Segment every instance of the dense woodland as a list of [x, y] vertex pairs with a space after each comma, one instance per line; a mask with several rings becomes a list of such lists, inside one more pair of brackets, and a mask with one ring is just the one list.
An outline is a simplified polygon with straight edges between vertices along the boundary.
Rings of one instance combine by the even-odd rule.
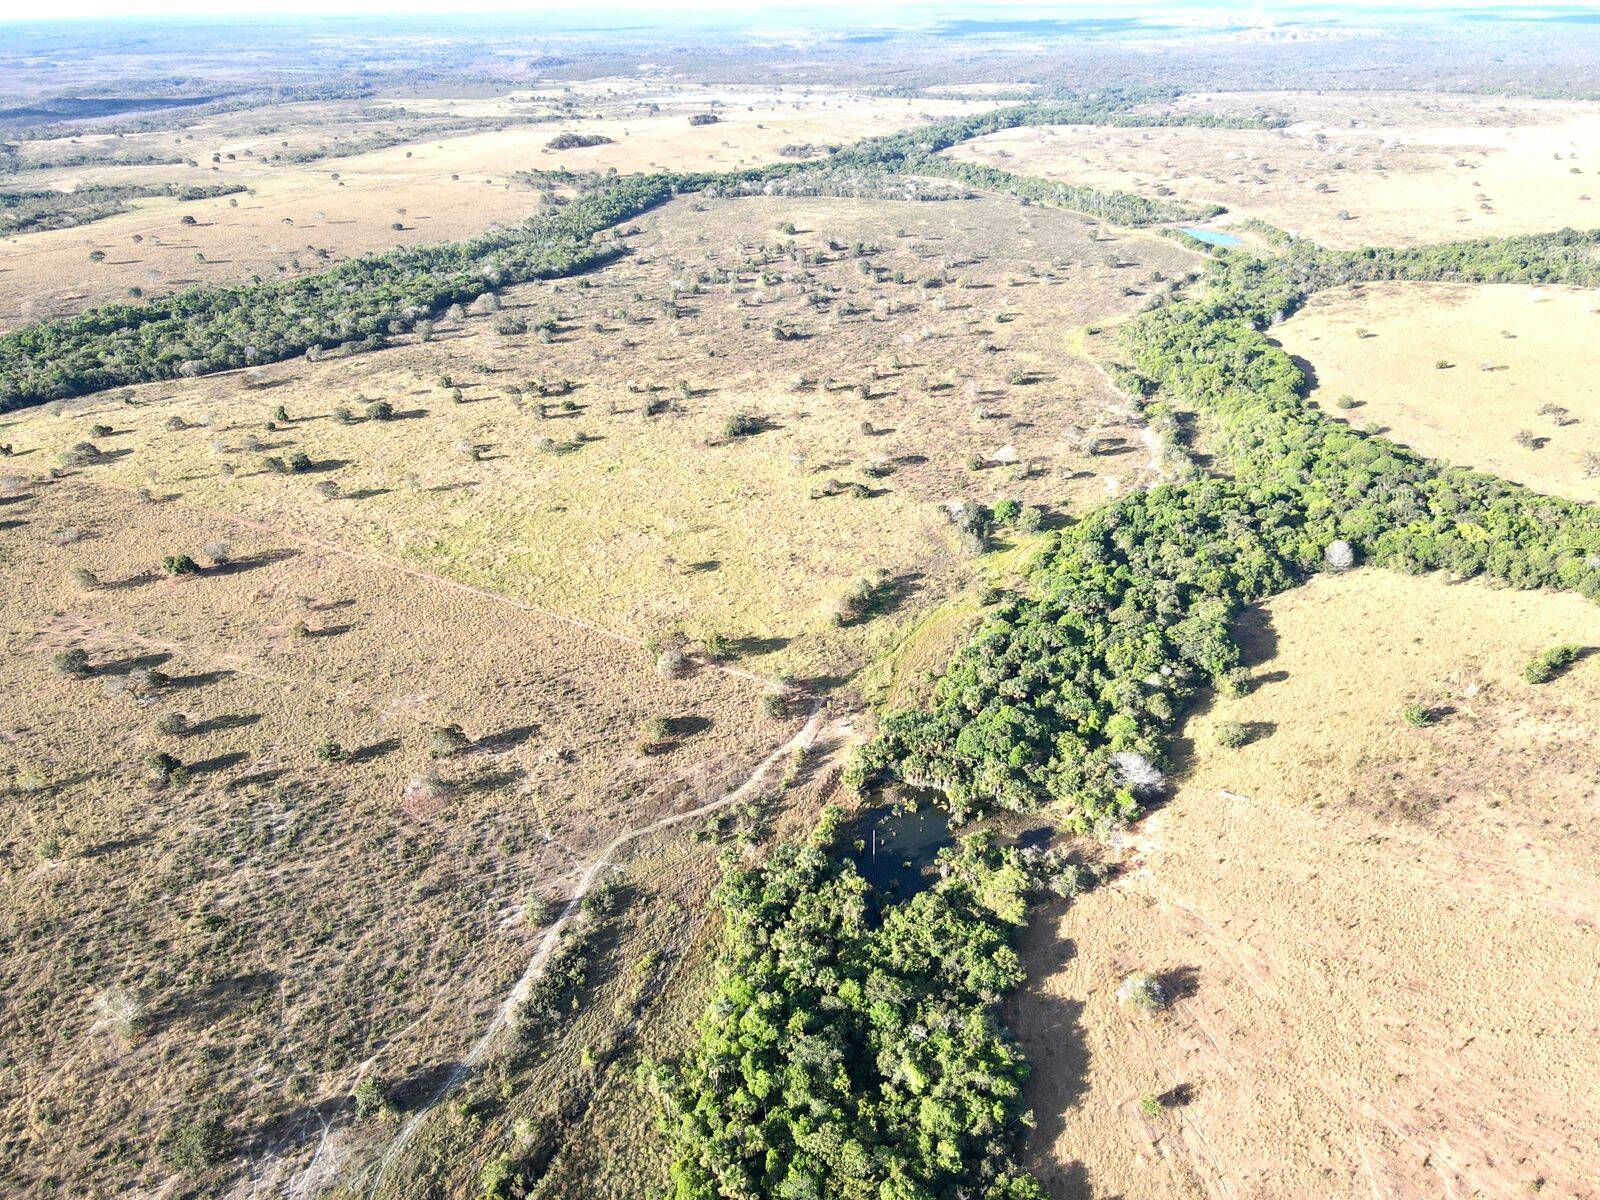
[[1129, 324], [1123, 335], [1137, 372], [1125, 381], [1165, 407], [1199, 413], [1216, 432], [1227, 476], [1198, 475], [1108, 504], [1065, 533], [1034, 578], [1032, 594], [1007, 601], [988, 618], [940, 682], [932, 711], [894, 713], [862, 766], [938, 789], [957, 814], [1051, 806], [1078, 827], [1137, 814], [1142, 794], [1158, 791], [1165, 742], [1187, 702], [1203, 687], [1231, 687], [1240, 652], [1229, 629], [1241, 609], [1337, 563], [1344, 543], [1358, 559], [1410, 571], [1444, 569], [1459, 577], [1487, 574], [1519, 587], [1560, 587], [1600, 596], [1600, 520], [1588, 506], [1540, 495], [1500, 479], [1427, 459], [1326, 416], [1306, 403], [1304, 374], [1264, 332], [1315, 289], [1363, 279], [1401, 279], [1593, 283], [1600, 234], [1564, 233], [1398, 251], [1325, 252], [1299, 241], [1283, 259], [1221, 252], [1203, 297], [1158, 308]]
[[998, 1002], [1024, 978], [1011, 936], [1024, 921], [1034, 878], [1017, 850], [1002, 847], [989, 835], [976, 835], [942, 856], [937, 882], [905, 902], [880, 911], [844, 845], [838, 810], [829, 810], [808, 842], [782, 845], [757, 869], [730, 871], [717, 895], [727, 923], [722, 975], [695, 1050], [676, 1076], [664, 1071], [665, 1123], [674, 1153], [672, 1196], [677, 1200], [771, 1197], [837, 1197], [852, 1200], [917, 1200], [961, 1196], [1006, 1200], [1037, 1200], [1042, 1191], [1013, 1161], [1024, 1114], [1021, 1093], [1027, 1063], [997, 1024]]

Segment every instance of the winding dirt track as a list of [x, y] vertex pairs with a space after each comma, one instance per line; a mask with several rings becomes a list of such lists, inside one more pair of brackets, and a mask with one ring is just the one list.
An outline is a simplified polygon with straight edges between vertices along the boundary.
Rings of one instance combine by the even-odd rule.
[[[745, 800], [758, 790], [774, 767], [796, 751], [810, 749], [823, 723], [822, 700], [817, 700], [801, 730], [766, 757], [736, 789], [694, 808], [667, 815], [615, 837], [586, 869], [573, 894], [554, 923], [549, 927], [521, 977], [507, 994], [492, 1021], [433, 1095], [408, 1118], [379, 1158], [366, 1194], [376, 1194], [393, 1162], [410, 1141], [426, 1114], [455, 1091], [486, 1058], [497, 1040], [546, 969], [560, 938], [579, 910], [582, 902], [622, 847], [644, 836], [712, 813]], [[292, 1197], [300, 1192], [300, 1180], [311, 1175], [316, 1157], [287, 1190]]]

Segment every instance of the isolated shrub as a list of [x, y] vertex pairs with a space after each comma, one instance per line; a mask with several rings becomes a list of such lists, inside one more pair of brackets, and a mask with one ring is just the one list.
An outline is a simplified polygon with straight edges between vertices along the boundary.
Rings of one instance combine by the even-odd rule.
[[73, 678], [83, 678], [89, 674], [89, 656], [82, 648], [72, 647], [57, 652], [52, 658], [52, 667], [58, 675]]
[[136, 667], [128, 673], [128, 679], [140, 691], [147, 693], [160, 690], [173, 681], [166, 672], [155, 667]]
[[331, 738], [324, 738], [317, 745], [315, 749], [315, 756], [318, 761], [325, 764], [333, 764], [348, 761], [349, 754], [339, 742]]
[[180, 553], [164, 557], [161, 564], [164, 572], [169, 576], [174, 577], [199, 573], [199, 564], [190, 555]]
[[158, 718], [155, 724], [157, 732], [167, 736], [182, 736], [189, 731], [189, 723], [187, 717], [181, 712], [169, 712]]
[[1219, 745], [1229, 749], [1243, 747], [1249, 740], [1249, 729], [1243, 722], [1229, 720], [1220, 722], [1215, 729], [1215, 739]]
[[375, 1116], [386, 1118], [394, 1114], [395, 1109], [390, 1097], [388, 1087], [380, 1077], [370, 1074], [363, 1077], [356, 1086], [352, 1094], [352, 1099], [355, 1115], [360, 1119]]
[[173, 755], [162, 751], [153, 751], [145, 756], [144, 763], [150, 780], [154, 785], [162, 787], [180, 783], [188, 776], [183, 763]]
[[228, 1154], [229, 1140], [224, 1123], [218, 1117], [203, 1117], [180, 1123], [166, 1138], [162, 1147], [162, 1155], [175, 1170], [196, 1173], [221, 1161]]
[[670, 647], [660, 651], [656, 658], [656, 670], [663, 676], [667, 678], [680, 678], [688, 668], [688, 659], [682, 649]]
[[222, 541], [215, 541], [206, 544], [201, 550], [202, 555], [210, 562], [213, 567], [221, 567], [227, 565], [231, 560], [231, 547], [229, 543]]
[[1169, 998], [1163, 985], [1157, 977], [1147, 972], [1134, 972], [1125, 977], [1119, 985], [1116, 992], [1117, 1001], [1126, 1006], [1149, 1012], [1159, 1011], [1167, 1006]]
[[100, 580], [93, 571], [81, 567], [73, 569], [71, 576], [75, 584], [85, 590], [94, 590], [100, 586]]
[[1571, 644], [1566, 644], [1553, 647], [1543, 652], [1530, 661], [1524, 668], [1523, 677], [1529, 684], [1542, 684], [1554, 678], [1583, 655], [1584, 647]]
[[392, 420], [395, 413], [393, 405], [387, 401], [379, 400], [369, 404], [366, 409], [366, 417], [370, 420], [382, 422]]
[[521, 317], [512, 315], [507, 315], [499, 318], [495, 321], [493, 326], [495, 333], [505, 336], [513, 336], [525, 334], [528, 330], [527, 321]]
[[451, 724], [435, 728], [431, 733], [429, 740], [429, 756], [436, 759], [451, 757], [470, 747], [472, 743], [459, 724]]
[[762, 427], [762, 422], [760, 418], [748, 413], [737, 413], [727, 418], [724, 427], [724, 435], [730, 439], [745, 437], [758, 433]]
[[1411, 702], [1404, 705], [1401, 710], [1402, 720], [1411, 727], [1419, 728], [1431, 725], [1435, 719], [1432, 710], [1416, 702]]

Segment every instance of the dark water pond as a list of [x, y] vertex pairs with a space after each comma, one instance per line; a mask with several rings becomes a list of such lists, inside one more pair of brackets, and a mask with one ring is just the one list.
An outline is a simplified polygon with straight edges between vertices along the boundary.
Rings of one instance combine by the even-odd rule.
[[898, 901], [910, 896], [925, 886], [938, 852], [953, 843], [948, 814], [934, 805], [926, 804], [909, 811], [900, 811], [886, 805], [866, 809], [856, 817], [844, 844], [852, 849], [859, 871], [881, 897]]

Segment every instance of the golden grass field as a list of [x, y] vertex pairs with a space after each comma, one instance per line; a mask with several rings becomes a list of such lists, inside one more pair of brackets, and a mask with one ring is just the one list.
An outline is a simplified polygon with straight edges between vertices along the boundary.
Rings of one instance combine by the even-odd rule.
[[1333, 247], [1421, 244], [1600, 225], [1600, 161], [1592, 157], [1600, 129], [1600, 103], [1469, 96], [1370, 94], [1296, 97], [1286, 93], [1243, 93], [1235, 96], [1186, 96], [1179, 111], [1283, 113], [1292, 123], [1280, 130], [1060, 126], [1014, 129], [965, 143], [948, 151], [949, 156], [1073, 183], [1225, 206], [1233, 219], [1254, 218]]
[[[877, 98], [824, 90], [796, 92], [682, 88], [667, 93], [617, 87], [576, 90], [571, 98], [581, 116], [554, 122], [418, 138], [401, 146], [299, 164], [267, 162], [269, 155], [350, 141], [389, 129], [391, 123], [359, 121], [363, 105], [287, 106], [265, 124], [258, 111], [210, 117], [179, 133], [81, 137], [73, 143], [22, 144], [23, 162], [76, 153], [186, 155], [199, 166], [93, 166], [25, 173], [26, 186], [72, 188], [85, 183], [195, 184], [245, 183], [251, 193], [190, 202], [165, 198], [137, 202], [134, 210], [78, 228], [27, 233], [0, 240], [0, 330], [126, 298], [131, 287], [153, 294], [189, 287], [301, 276], [357, 255], [470, 237], [497, 223], [514, 223], [538, 213], [538, 194], [512, 177], [521, 170], [720, 170], [778, 161], [783, 146], [837, 144], [991, 106], [989, 102]], [[407, 110], [426, 118], [491, 120], [557, 112], [547, 100], [513, 96], [504, 100], [402, 101]], [[614, 144], [556, 152], [545, 147], [564, 132], [592, 133], [614, 138]], [[717, 125], [690, 126], [688, 115], [714, 111], [721, 116]]]
[[[1600, 366], [1584, 348], [1600, 337], [1600, 300], [1593, 291], [1576, 288], [1386, 282], [1320, 293], [1274, 334], [1285, 348], [1311, 366], [1316, 382], [1312, 395], [1329, 414], [1363, 427], [1373, 423], [1415, 450], [1576, 500], [1600, 502], [1600, 444], [1594, 429], [1600, 418]], [[1343, 396], [1355, 400], [1357, 408], [1340, 407]]]
[[[709, 667], [666, 680], [645, 650], [394, 564], [331, 549], [162, 494], [150, 502], [94, 480], [74, 478], [8, 492], [0, 541], [8, 576], [0, 752], [5, 870], [0, 889], [8, 1092], [0, 1190], [33, 1195], [125, 1192], [163, 1179], [160, 1141], [195, 1115], [220, 1107], [251, 1171], [302, 1164], [320, 1127], [340, 1114], [359, 1076], [374, 1071], [412, 1103], [477, 1034], [527, 960], [541, 929], [521, 915], [530, 896], [559, 900], [611, 837], [712, 797], [790, 735], [798, 720], [764, 714], [760, 681]], [[227, 541], [232, 565], [184, 578], [164, 578], [160, 556]], [[189, 767], [189, 781], [163, 788], [146, 783], [145, 755], [168, 751]], [[437, 762], [429, 759], [431, 729], [459, 722], [475, 747]], [[64, 678], [51, 669], [55, 653], [76, 646], [89, 654], [88, 678]], [[175, 712], [188, 718], [187, 733], [163, 733], [157, 720]], [[336, 739], [350, 761], [321, 762], [322, 740]], [[666, 742], [646, 730], [653, 716], [678, 722]], [[419, 792], [408, 781], [433, 770], [446, 786]], [[94, 571], [99, 587], [74, 582], [76, 568]], [[169, 677], [136, 682], [145, 667]]]
[[[407, 1199], [476, 1193], [481, 1169], [503, 1153], [538, 1161], [539, 1200], [619, 1200], [662, 1192], [666, 1169], [637, 1059], [681, 1053], [708, 994], [720, 855], [758, 856], [773, 836], [808, 828], [875, 705], [916, 705], [980, 615], [986, 586], [1017, 586], [1049, 535], [1000, 532], [985, 556], [962, 544], [947, 506], [1012, 498], [1044, 509], [1048, 529], [1162, 477], [1159, 445], [1097, 364], [1118, 323], [1191, 278], [1203, 261], [1168, 239], [996, 198], [938, 202], [684, 196], [628, 224], [619, 260], [577, 278], [521, 286], [381, 351], [148, 385], [0, 416], [0, 560], [8, 574], [0, 703], [0, 1067], [0, 1194], [166, 1196], [178, 1187], [161, 1147], [186, 1121], [219, 1111], [240, 1154], [193, 1186], [205, 1195]], [[1528, 658], [1560, 641], [1600, 648], [1600, 617], [1587, 601], [1365, 570], [1316, 580], [1244, 618], [1257, 685], [1189, 719], [1171, 801], [1098, 852], [1119, 868], [1107, 886], [1036, 917], [1025, 938], [1030, 979], [1008, 1016], [1035, 1063], [1030, 1164], [1054, 1200], [1552, 1196], [1593, 1200], [1600, 1009], [1596, 988], [1595, 657], [1537, 688], [1519, 674]], [[0, 240], [0, 330], [128, 295], [310, 273], [356, 254], [467, 237], [539, 209], [519, 170], [729, 169], [997, 105], [995, 83], [946, 99], [605, 77], [500, 96], [408, 96], [409, 121], [483, 119], [486, 127], [293, 166], [266, 159], [380, 131], [379, 100], [285, 106], [202, 118], [176, 131], [22, 145], [24, 161], [75, 151], [184, 153], [200, 165], [24, 171], [21, 185], [245, 181], [250, 193], [199, 202], [151, 201], [97, 224]], [[1260, 92], [1185, 96], [1170, 109], [1288, 114], [1284, 131], [1059, 127], [1011, 130], [950, 152], [1019, 172], [1230, 208], [1334, 246], [1419, 243], [1600, 224], [1590, 193], [1600, 104], [1481, 96]], [[1592, 503], [1595, 294], [1574, 289], [1385, 284], [1320, 294], [1273, 335], [1312, 369], [1322, 409], [1429, 454]], [[381, 1078], [406, 1114], [436, 1097], [541, 945], [549, 915], [618, 836], [717, 799], [754, 777], [748, 798], [617, 849], [622, 911], [585, 927], [598, 964], [580, 1006], [543, 1040], [508, 1036], [415, 1128], [350, 1110], [359, 1079]], [[1164, 1014], [1137, 1016], [1112, 997], [1132, 970], [1160, 972], [1177, 998]], [[830, 697], [816, 746], [751, 773], [799, 730], [814, 695]], [[208, 556], [222, 542], [231, 564], [167, 579], [165, 555]], [[475, 746], [434, 761], [431, 734], [458, 721]], [[191, 777], [157, 788], [144, 759], [174, 753]], [[696, 667], [666, 679], [656, 651], [683, 640]], [[840, 598], [866, 580], [877, 609], [841, 622]], [[783, 706], [763, 702], [780, 673], [811, 690]], [[565, 132], [605, 134], [606, 146], [547, 151]], [[53, 671], [57, 652], [87, 651], [87, 678]], [[1247, 746], [1218, 746], [1221, 721], [1246, 723]], [[1408, 702], [1440, 711], [1426, 729], [1400, 721]], [[102, 452], [88, 467], [59, 457], [87, 440]], [[299, 453], [309, 469], [281, 475], [266, 460]]]
[[[1153, 476], [1132, 412], [1087, 360], [1063, 353], [1066, 331], [1133, 312], [1145, 294], [1195, 261], [1168, 241], [1126, 234], [1091, 243], [1080, 217], [1038, 209], [1022, 219], [999, 201], [903, 203], [764, 199], [676, 202], [640, 221], [631, 256], [580, 281], [528, 285], [506, 292], [502, 316], [560, 317], [553, 341], [494, 333], [494, 317], [471, 317], [429, 342], [341, 360], [269, 366], [257, 391], [238, 374], [133, 389], [132, 405], [105, 396], [0, 420], [0, 438], [37, 455], [15, 459], [18, 469], [42, 469], [101, 422], [118, 431], [102, 448], [128, 453], [93, 470], [125, 486], [155, 485], [196, 502], [407, 560], [642, 639], [672, 632], [733, 639], [759, 669], [848, 674], [888, 631], [878, 622], [837, 630], [831, 607], [856, 578], [892, 580], [893, 606], [916, 610], [950, 592], [970, 571], [942, 505], [962, 497], [988, 503], [1006, 497], [1076, 512]], [[881, 245], [872, 261], [907, 280], [874, 284], [828, 243]], [[517, 407], [507, 388], [538, 380], [574, 382], [568, 397]], [[300, 450], [321, 466], [301, 478], [262, 474], [262, 457]], [[401, 419], [338, 424], [331, 412], [389, 400]], [[764, 419], [767, 431], [730, 440], [724, 425], [737, 412]], [[279, 404], [295, 419], [270, 434], [264, 426]], [[825, 495], [832, 482], [861, 485], [867, 496]], [[803, 266], [775, 248], [791, 241], [813, 259]], [[827, 284], [839, 288], [821, 308], [805, 299]], [[683, 410], [647, 419], [652, 398]], [[920, 284], [945, 269], [952, 282], [931, 292]], [[332, 482], [344, 498], [324, 502], [315, 489]], [[774, 341], [778, 322], [805, 336]], [[664, 314], [677, 286], [681, 317]]]
[[[1271, 602], [1247, 624], [1257, 686], [1189, 720], [1175, 795], [1121, 842], [1115, 881], [1034, 923], [1025, 949], [1033, 977], [1014, 1006], [1017, 1032], [1035, 1059], [1033, 1166], [1054, 1198], [1559, 1196], [1595, 1197], [1594, 1142], [1600, 1111], [1592, 1066], [1600, 1052], [1600, 995], [1594, 984], [1600, 914], [1593, 724], [1600, 674], [1592, 657], [1542, 687], [1523, 682], [1523, 663], [1558, 641], [1600, 647], [1600, 613], [1578, 596], [1521, 593], [1371, 570], [1314, 581]], [[1138, 1014], [1114, 1000], [1119, 981], [1135, 969], [1159, 973], [1177, 998], [1165, 1013]], [[1218, 746], [1215, 731], [1221, 720], [1246, 722], [1255, 739], [1238, 750]], [[1400, 707], [1414, 701], [1441, 712], [1437, 725], [1416, 729], [1401, 722]], [[1146, 1096], [1166, 1096], [1166, 1109], [1149, 1116], [1140, 1106]]]

